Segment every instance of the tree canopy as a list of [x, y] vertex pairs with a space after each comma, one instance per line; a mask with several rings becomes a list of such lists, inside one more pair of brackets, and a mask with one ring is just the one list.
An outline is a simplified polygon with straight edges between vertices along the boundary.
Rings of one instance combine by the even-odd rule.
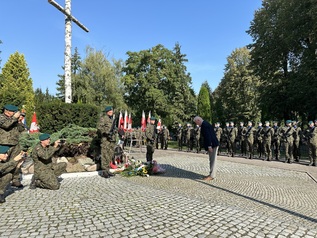
[[[18, 106], [21, 111], [23, 106], [27, 112], [33, 112], [34, 108], [34, 97], [33, 84], [27, 64], [24, 55], [17, 52], [13, 54], [12, 53], [2, 69], [2, 77], [0, 81], [0, 105], [11, 104]], [[27, 116], [30, 117], [30, 115]]]
[[123, 81], [125, 89], [125, 100], [128, 106], [141, 118], [142, 110], [147, 111], [151, 111], [152, 115], [155, 115], [161, 118], [166, 122], [170, 124], [176, 121], [183, 122], [190, 119], [192, 114], [196, 112], [196, 99], [195, 94], [191, 86], [191, 78], [184, 63], [187, 62], [186, 55], [182, 54], [180, 45], [177, 43], [173, 50], [169, 50], [160, 44], [147, 50], [142, 50], [138, 52], [127, 52], [128, 58], [125, 63]]

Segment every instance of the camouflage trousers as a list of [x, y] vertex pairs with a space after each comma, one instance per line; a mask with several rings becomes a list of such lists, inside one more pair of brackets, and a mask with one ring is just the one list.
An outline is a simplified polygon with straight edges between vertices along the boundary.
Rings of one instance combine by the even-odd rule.
[[285, 150], [285, 162], [291, 162], [289, 163], [293, 162], [293, 152], [294, 148], [293, 141], [286, 141], [284, 142]]
[[12, 180], [12, 174], [10, 173], [8, 173], [0, 177], [0, 194], [4, 194], [8, 185], [9, 185], [11, 180]]
[[102, 139], [101, 144], [101, 169], [104, 170], [109, 171], [110, 165], [111, 162], [114, 157], [115, 142], [114, 141], [110, 141], [106, 139]]
[[309, 151], [308, 152], [309, 156], [310, 164], [312, 164], [316, 165], [317, 163], [317, 145], [314, 143], [308, 143], [308, 147]]
[[[22, 149], [20, 145], [18, 144], [16, 145], [10, 146], [10, 148], [8, 152], [8, 157], [7, 161], [12, 161], [15, 157], [21, 153]], [[21, 168], [17, 168], [17, 166], [12, 172], [12, 181], [15, 182], [20, 181]]]
[[34, 177], [36, 186], [42, 188], [53, 190], [57, 190], [60, 188], [60, 184], [57, 178], [57, 177], [66, 172], [66, 169], [67, 163], [63, 162], [59, 163], [52, 163], [50, 167], [48, 166], [40, 166], [40, 167], [35, 164], [34, 169]]
[[263, 143], [264, 154], [265, 158], [263, 159], [271, 160], [272, 158], [271, 142], [271, 140], [264, 140]]
[[155, 150], [154, 145], [153, 143], [149, 142], [147, 142], [146, 153], [146, 161], [148, 162], [152, 162], [153, 158], [153, 154]]

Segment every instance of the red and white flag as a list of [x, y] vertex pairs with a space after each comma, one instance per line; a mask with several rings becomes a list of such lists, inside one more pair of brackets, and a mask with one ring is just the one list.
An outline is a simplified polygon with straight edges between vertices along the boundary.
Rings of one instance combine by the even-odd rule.
[[144, 131], [145, 131], [146, 127], [146, 124], [145, 113], [143, 109], [142, 113], [141, 126], [141, 130]]
[[149, 111], [148, 118], [147, 119], [147, 123], [150, 123], [151, 113], [151, 111]]
[[161, 127], [161, 119], [159, 119], [157, 125], [157, 129], [160, 129]]
[[123, 122], [122, 112], [120, 111], [118, 123], [118, 129], [123, 129], [123, 125], [124, 121]]
[[132, 129], [132, 120], [131, 113], [129, 114], [128, 123], [128, 130], [131, 131]]
[[35, 111], [32, 118], [32, 121], [30, 127], [29, 133], [34, 133], [39, 132], [39, 127], [37, 123], [37, 119]]
[[127, 129], [127, 127], [128, 119], [127, 110], [125, 110], [124, 121], [123, 128], [126, 132]]

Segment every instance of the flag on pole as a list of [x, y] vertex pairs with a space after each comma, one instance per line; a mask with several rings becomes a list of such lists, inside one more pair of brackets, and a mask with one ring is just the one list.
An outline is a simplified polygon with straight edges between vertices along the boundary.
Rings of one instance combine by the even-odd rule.
[[124, 119], [123, 129], [126, 131], [127, 130], [127, 126], [128, 120], [127, 110], [125, 110], [125, 114]]
[[131, 113], [129, 113], [128, 124], [128, 130], [131, 131], [132, 129], [132, 120]]
[[146, 127], [146, 124], [145, 113], [143, 109], [142, 113], [141, 126], [141, 130], [144, 131], [145, 131]]
[[159, 119], [157, 125], [157, 129], [160, 129], [161, 127], [161, 119]]
[[123, 123], [124, 123], [122, 115], [122, 112], [120, 111], [118, 123], [118, 129], [122, 129], [123, 127]]
[[32, 118], [32, 121], [30, 127], [29, 133], [34, 133], [39, 132], [39, 127], [37, 123], [37, 119], [35, 111]]
[[150, 123], [151, 113], [151, 111], [149, 111], [147, 122], [148, 123]]

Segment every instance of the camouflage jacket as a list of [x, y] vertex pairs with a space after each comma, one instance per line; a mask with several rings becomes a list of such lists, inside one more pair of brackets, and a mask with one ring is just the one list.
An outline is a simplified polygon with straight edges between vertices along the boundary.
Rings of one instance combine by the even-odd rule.
[[221, 138], [223, 131], [221, 127], [216, 127], [214, 128], [216, 136], [219, 142], [221, 139]]
[[293, 143], [294, 139], [294, 137], [295, 129], [293, 127], [289, 127], [285, 126], [284, 128], [283, 126], [283, 130], [282, 128], [280, 134], [281, 134], [281, 138], [282, 138], [284, 142]]
[[246, 140], [247, 141], [252, 144], [254, 143], [254, 135], [256, 131], [256, 129], [254, 127], [250, 126], [246, 127], [246, 130], [242, 131], [242, 135]]
[[43, 147], [39, 142], [33, 149], [31, 154], [32, 160], [33, 158], [35, 170], [45, 168], [51, 168], [52, 162], [52, 158], [56, 151], [58, 151], [60, 147], [55, 148], [54, 146]]
[[147, 141], [151, 141], [151, 142], [155, 140], [156, 138], [156, 129], [154, 124], [152, 124], [148, 123], [146, 128], [145, 135]]
[[18, 123], [18, 119], [14, 117], [9, 117], [4, 114], [1, 114], [0, 117], [0, 144], [3, 145], [17, 145], [19, 141], [19, 137], [21, 132], [25, 130], [25, 129], [21, 123]]
[[102, 139], [106, 139], [109, 141], [116, 141], [116, 133], [114, 125], [113, 126], [114, 121], [114, 117], [110, 117], [107, 115], [101, 117], [97, 128], [99, 132]]
[[273, 137], [274, 133], [274, 129], [268, 126], [269, 127], [263, 127], [262, 131], [261, 132], [262, 138], [266, 141], [271, 141], [271, 140]]

